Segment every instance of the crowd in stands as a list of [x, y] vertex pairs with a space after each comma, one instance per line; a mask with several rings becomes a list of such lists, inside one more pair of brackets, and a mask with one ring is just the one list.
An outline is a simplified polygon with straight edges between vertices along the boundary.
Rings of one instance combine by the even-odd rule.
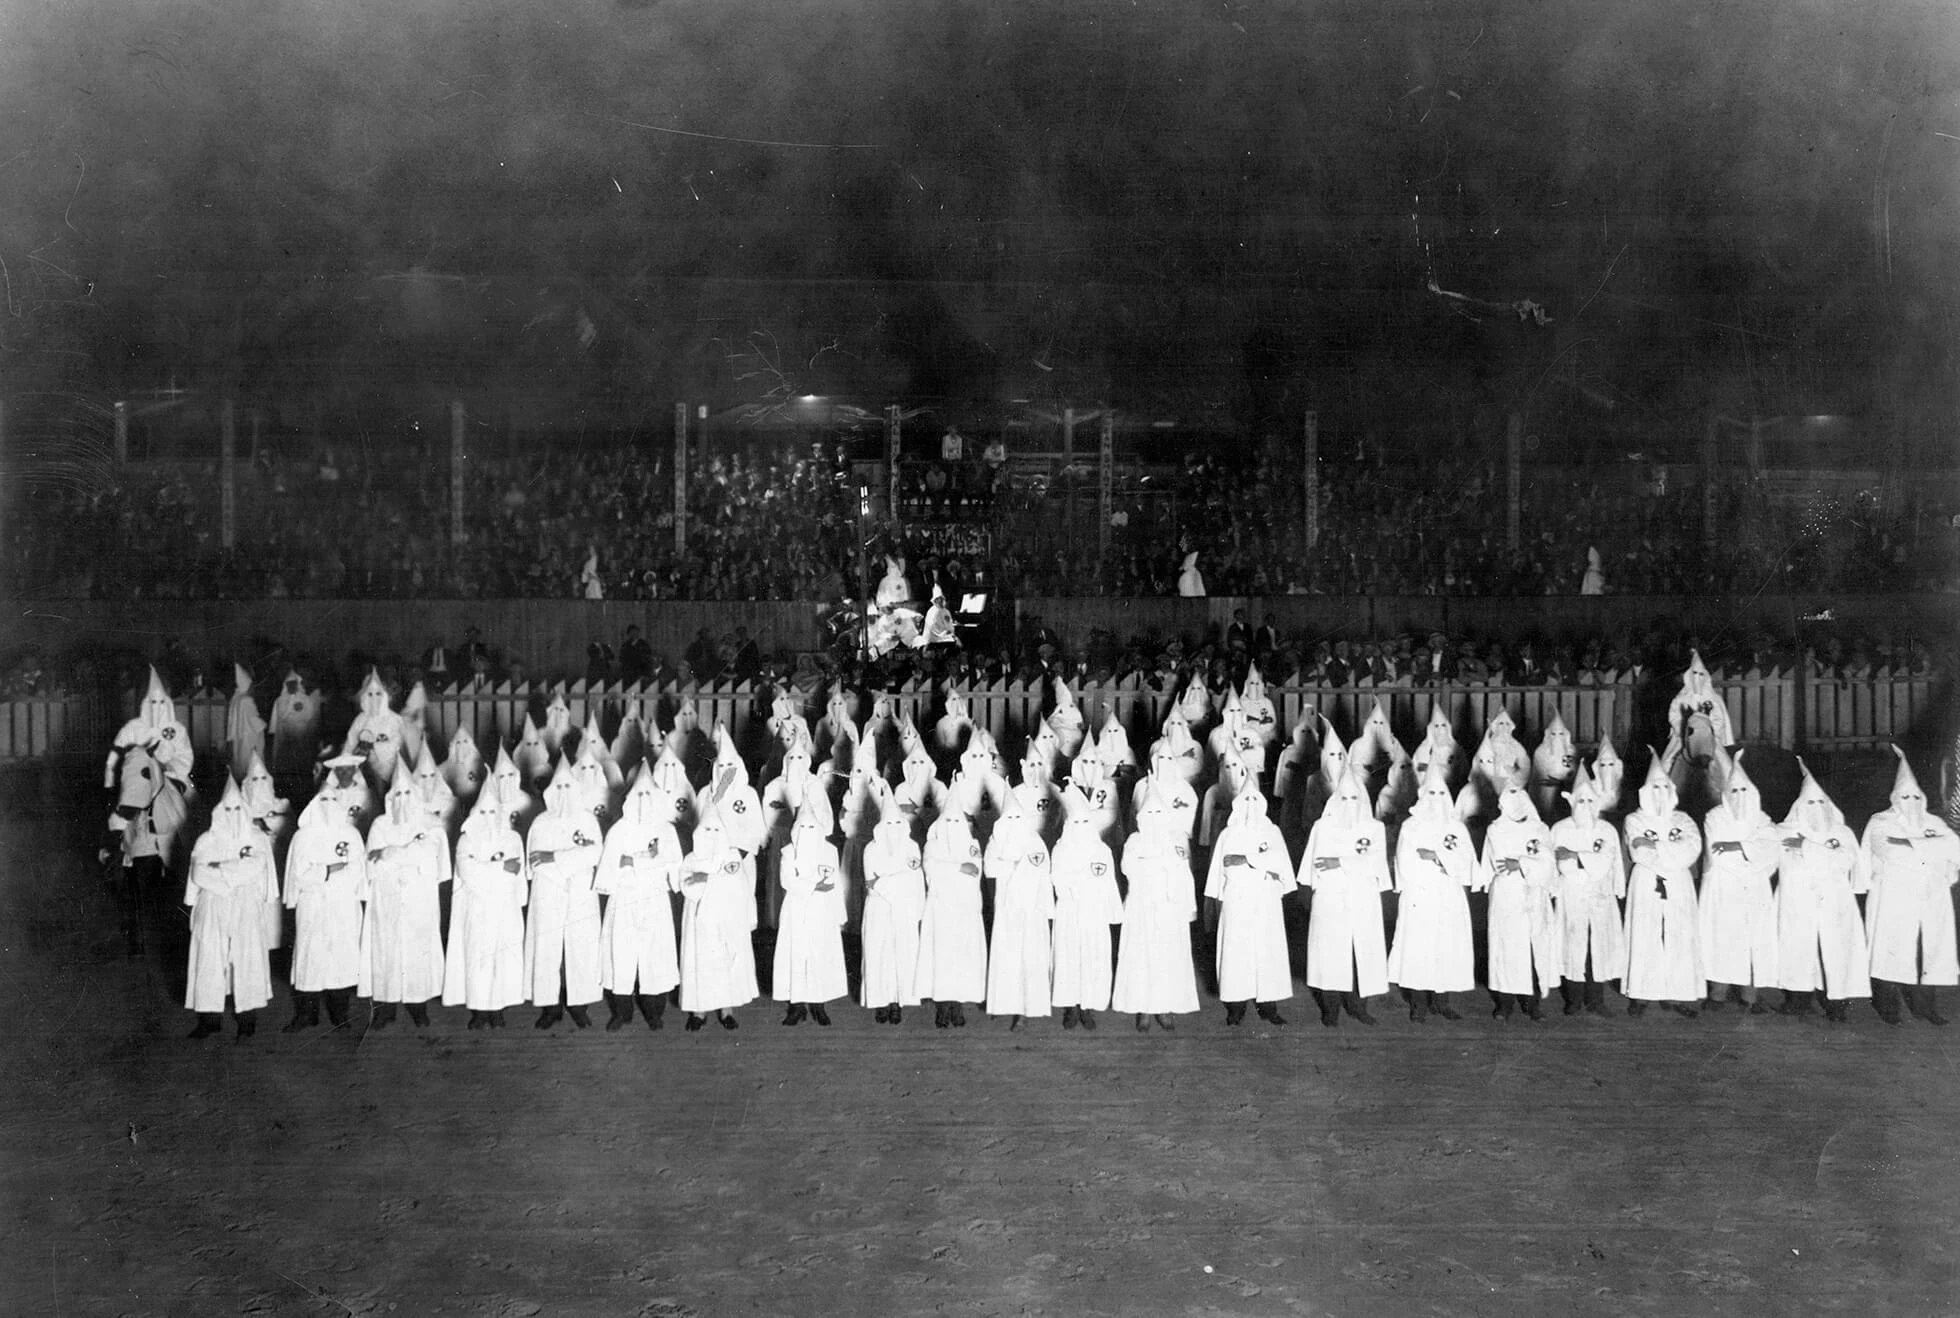
[[[107, 486], [34, 487], [15, 495], [5, 517], [5, 589], [25, 598], [543, 598], [832, 600], [863, 591], [858, 487], [845, 446], [832, 440], [706, 454], [689, 471], [684, 552], [675, 553], [669, 456], [630, 447], [471, 455], [464, 483], [467, 536], [450, 539], [447, 455], [434, 450], [360, 459], [327, 446], [303, 458], [268, 454], [239, 464], [235, 547], [222, 548], [217, 464], [138, 463]], [[1704, 535], [1700, 491], [1668, 489], [1663, 468], [1648, 480], [1524, 480], [1518, 548], [1508, 546], [1502, 473], [1464, 458], [1398, 468], [1368, 461], [1323, 465], [1316, 544], [1301, 534], [1297, 472], [1197, 457], [1149, 475], [1126, 463], [1113, 489], [1111, 526], [1100, 529], [1095, 476], [1038, 482], [1017, 481], [1013, 460], [990, 443], [963, 464], [923, 461], [959, 499], [918, 498], [931, 484], [905, 483], [906, 534], [940, 553], [934, 564], [956, 582], [989, 577], [995, 588], [1022, 596], [1175, 594], [1189, 552], [1209, 595], [1477, 595], [1662, 594], [1765, 589], [1852, 591], [1960, 589], [1960, 526], [1938, 494], [1918, 491], [1909, 510], [1882, 511], [1872, 496], [1775, 505], [1745, 486], [1724, 486], [1712, 543]], [[867, 524], [873, 578], [884, 550], [907, 547]]]

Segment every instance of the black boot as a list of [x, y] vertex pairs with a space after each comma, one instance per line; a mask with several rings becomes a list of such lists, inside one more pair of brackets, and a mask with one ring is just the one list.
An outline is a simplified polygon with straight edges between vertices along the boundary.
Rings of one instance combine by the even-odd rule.
[[1430, 1013], [1429, 1004], [1430, 995], [1422, 991], [1405, 991], [1409, 1007], [1409, 1018], [1412, 1022], [1421, 1023], [1427, 1020]]
[[1016, 1032], [1020, 1029], [1023, 1022], [1023, 1018], [1020, 1014], [1010, 1015], [1008, 1027], [1010, 1032]]
[[1588, 981], [1584, 988], [1584, 999], [1585, 1009], [1588, 1013], [1604, 1017], [1608, 1014], [1605, 999], [1606, 987], [1603, 981]]
[[610, 1015], [605, 1027], [607, 1032], [616, 1032], [631, 1022], [633, 998], [631, 994], [620, 994], [606, 989], [603, 996]]
[[951, 1005], [950, 1013], [951, 1017], [951, 1023], [954, 1028], [964, 1028], [967, 1022], [962, 1003], [955, 1000]]
[[1561, 981], [1561, 993], [1563, 1000], [1563, 1014], [1567, 1016], [1576, 1015], [1590, 1005], [1591, 983], [1576, 981], [1568, 978]]
[[724, 1030], [731, 1031], [739, 1029], [739, 1021], [726, 1010], [717, 1010], [717, 1021]]
[[345, 1026], [349, 1023], [353, 988], [327, 989], [323, 995], [329, 1023], [336, 1028]]
[[481, 1011], [471, 1010], [466, 1028], [470, 1030], [480, 1030], [488, 1027], [489, 1023], [487, 1013]]
[[820, 1027], [829, 1027], [831, 1022], [825, 1005], [820, 1003], [808, 1004], [810, 1019]]
[[1697, 1019], [1701, 1013], [1699, 1007], [1696, 1003], [1683, 1001], [1668, 1004], [1670, 1009], [1676, 1014], [1686, 1019]]
[[1277, 1009], [1276, 1003], [1272, 1002], [1257, 1003], [1256, 1010], [1258, 1015], [1261, 1019], [1274, 1026], [1285, 1026], [1287, 1022]]
[[385, 1029], [393, 1023], [397, 1015], [397, 1004], [390, 1002], [378, 1002], [373, 1004], [370, 1023], [371, 1031]]
[[1543, 1021], [1544, 1015], [1540, 995], [1534, 994], [1521, 995], [1521, 1000], [1527, 1017], [1534, 1021]]
[[697, 1032], [701, 1030], [705, 1022], [705, 1018], [697, 1013], [688, 1013], [685, 1019], [684, 1028], [687, 1032]]
[[1227, 1004], [1225, 1023], [1229, 1027], [1236, 1027], [1242, 1024], [1246, 1010], [1246, 1005], [1243, 1001]]
[[1340, 997], [1336, 994], [1320, 989], [1312, 989], [1312, 994], [1319, 1009], [1320, 1019], [1324, 1027], [1337, 1028], [1340, 1022]]
[[492, 1028], [499, 1029], [504, 1028], [506, 1023], [502, 1009], [486, 1012], [487, 1023]]
[[1749, 1015], [1768, 1015], [1771, 1009], [1763, 1002], [1755, 989], [1751, 987], [1744, 998]]
[[881, 1024], [887, 1024], [889, 1017], [889, 1007], [881, 1006], [874, 1011], [874, 1023]]
[[1150, 1026], [1149, 1017], [1144, 1013], [1135, 1013], [1134, 1025], [1137, 1032], [1142, 1033], [1148, 1033]]
[[1809, 992], [1784, 990], [1783, 1000], [1778, 1009], [1779, 1014], [1794, 1016], [1809, 1015], [1813, 1007], [1813, 994]]
[[1872, 979], [1872, 1004], [1875, 1011], [1884, 1023], [1895, 1026], [1901, 1024], [1900, 1009], [1900, 985], [1891, 981]]
[[1834, 1000], [1825, 995], [1821, 1000], [1825, 1018], [1832, 1023], [1845, 1023], [1848, 1019], [1849, 999]]
[[1365, 999], [1357, 992], [1349, 992], [1342, 995], [1342, 1005], [1351, 1016], [1363, 1025], [1374, 1026], [1376, 1021], [1367, 1008]]
[[405, 1009], [412, 1023], [419, 1028], [428, 1028], [429, 1020], [426, 1002], [405, 1004]]
[[579, 1029], [586, 1029], [591, 1027], [590, 1017], [585, 1006], [581, 1005], [572, 1005], [567, 1008], [568, 1013], [575, 1027]]
[[295, 990], [293, 994], [294, 1013], [288, 1024], [282, 1028], [282, 1033], [294, 1033], [319, 1025], [319, 1008], [317, 994]]
[[902, 1007], [894, 1003], [889, 1009], [887, 1023], [894, 1026], [901, 1024], [903, 1018]]
[[667, 1004], [666, 994], [650, 995], [642, 994], [638, 1000], [641, 1013], [646, 1024], [650, 1030], [661, 1030], [664, 1026], [664, 1014]]
[[804, 1004], [793, 1002], [789, 1005], [781, 1022], [782, 1026], [795, 1026], [800, 1024], [809, 1016]]
[[951, 1025], [951, 1013], [950, 1006], [946, 1003], [935, 1001], [935, 1028], [945, 1029]]
[[236, 1032], [236, 1037], [241, 1040], [255, 1036], [256, 1030], [256, 1011], [252, 1010], [235, 1012]]
[[1061, 1023], [1063, 1030], [1075, 1030], [1078, 1025], [1078, 1008], [1074, 1006], [1064, 1006]]
[[1494, 1004], [1492, 1015], [1493, 1019], [1506, 1020], [1511, 1018], [1515, 1011], [1515, 1003], [1513, 995], [1501, 993], [1492, 993]]
[[1081, 1026], [1084, 1030], [1093, 1031], [1099, 1026], [1093, 1010], [1085, 1007], [1079, 1009], [1078, 1014]]
[[1448, 993], [1434, 993], [1430, 995], [1431, 1007], [1437, 1015], [1448, 1021], [1458, 1021], [1460, 1016], [1449, 1003]]
[[193, 1040], [210, 1037], [220, 1032], [222, 1023], [222, 1013], [198, 1013], [196, 1017], [196, 1025], [188, 1037]]
[[561, 1006], [553, 1005], [544, 1008], [534, 1025], [536, 1029], [543, 1030], [552, 1028], [563, 1019], [564, 1012]]
[[1156, 1014], [1154, 1017], [1155, 1022], [1159, 1028], [1165, 1031], [1175, 1031], [1175, 1026], [1170, 1018], [1169, 1014]]

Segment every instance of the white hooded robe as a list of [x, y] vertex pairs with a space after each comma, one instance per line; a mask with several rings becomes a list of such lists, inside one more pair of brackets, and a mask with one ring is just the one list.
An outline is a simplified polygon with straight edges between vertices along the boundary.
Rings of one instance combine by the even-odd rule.
[[1392, 886], [1384, 824], [1372, 817], [1359, 777], [1350, 769], [1337, 784], [1334, 797], [1310, 833], [1299, 873], [1299, 886], [1312, 888], [1306, 964], [1307, 984], [1321, 990], [1372, 996], [1387, 991], [1388, 977], [1381, 894]]
[[1455, 992], [1475, 989], [1475, 953], [1467, 889], [1482, 886], [1470, 837], [1454, 813], [1452, 794], [1440, 766], [1423, 786], [1413, 810], [1400, 827], [1395, 850], [1394, 879], [1399, 898], [1395, 934], [1387, 965], [1388, 979], [1405, 990]]
[[1658, 762], [1640, 793], [1640, 807], [1628, 814], [1624, 827], [1632, 862], [1626, 910], [1628, 948], [1623, 990], [1628, 998], [1641, 1001], [1699, 1002], [1707, 992], [1699, 939], [1699, 919], [1693, 870], [1702, 850], [1701, 833], [1689, 815], [1675, 808], [1676, 794], [1672, 783], [1659, 771]]
[[1116, 1011], [1150, 1015], [1196, 1012], [1199, 1008], [1189, 930], [1196, 916], [1195, 890], [1188, 840], [1178, 836], [1173, 818], [1148, 787], [1136, 813], [1138, 830], [1127, 839], [1120, 864], [1128, 889], [1123, 908], [1123, 929], [1115, 970], [1112, 1005]]
[[1562, 924], [1555, 903], [1557, 872], [1552, 831], [1540, 817], [1527, 793], [1514, 787], [1506, 790], [1499, 799], [1499, 814], [1486, 833], [1479, 867], [1489, 894], [1487, 921], [1487, 982], [1492, 993], [1531, 996], [1535, 971], [1538, 990], [1548, 997], [1557, 989], [1563, 973]]
[[1267, 815], [1264, 797], [1251, 782], [1238, 795], [1212, 849], [1203, 895], [1219, 903], [1215, 948], [1220, 999], [1228, 1003], [1285, 1001], [1293, 996], [1293, 985], [1284, 924], [1283, 899], [1296, 885], [1284, 838]]
[[1071, 788], [1064, 798], [1069, 810], [1062, 836], [1051, 852], [1050, 868], [1055, 896], [1052, 930], [1053, 968], [1051, 998], [1055, 1006], [1104, 1010], [1110, 1005], [1113, 974], [1112, 926], [1122, 924], [1123, 908], [1117, 882], [1116, 859], [1100, 834], [1100, 821], [1083, 796]]
[[463, 1005], [474, 1011], [499, 1011], [525, 1002], [524, 916], [529, 884], [523, 840], [510, 824], [493, 782], [484, 786], [460, 831], [455, 854], [455, 877], [443, 990], [444, 1005]]
[[604, 991], [622, 994], [664, 995], [679, 984], [678, 949], [672, 894], [679, 883], [682, 853], [672, 821], [673, 806], [655, 786], [644, 768], [637, 775], [621, 807], [621, 818], [608, 830], [594, 879], [594, 890], [606, 898], [600, 937], [600, 984]]
[[1777, 897], [1778, 987], [1791, 992], [1821, 991], [1835, 1000], [1871, 997], [1867, 932], [1856, 897], [1869, 889], [1864, 852], [1836, 806], [1807, 772], [1796, 800], [1783, 822]]
[[547, 811], [531, 824], [526, 841], [529, 855], [531, 887], [525, 946], [527, 984], [531, 1002], [548, 1008], [560, 1002], [560, 975], [566, 1005], [583, 1005], [600, 1000], [600, 904], [593, 880], [603, 849], [603, 837], [583, 793], [562, 760], [546, 792]]
[[295, 911], [295, 937], [289, 977], [294, 991], [311, 992], [352, 988], [363, 979], [361, 932], [367, 891], [366, 845], [360, 834], [330, 793], [316, 796], [302, 813], [286, 860], [284, 905]]
[[235, 784], [231, 782], [213, 815], [211, 827], [193, 846], [184, 901], [191, 909], [185, 1007], [201, 1014], [222, 1013], [227, 992], [238, 1012], [256, 1010], [271, 1001], [271, 984], [264, 914], [266, 904], [279, 901], [279, 883], [270, 840], [251, 827]]
[[399, 772], [388, 798], [388, 812], [371, 825], [368, 835], [368, 899], [363, 927], [364, 967], [361, 992], [381, 1003], [424, 1003], [440, 994], [445, 971], [441, 927], [441, 889], [450, 879], [451, 859], [447, 836], [405, 771]]
[[922, 859], [927, 893], [921, 923], [916, 985], [922, 998], [945, 1004], [982, 1001], [986, 997], [988, 976], [988, 947], [983, 918], [981, 883], [984, 857], [965, 814], [950, 808], [929, 829]]

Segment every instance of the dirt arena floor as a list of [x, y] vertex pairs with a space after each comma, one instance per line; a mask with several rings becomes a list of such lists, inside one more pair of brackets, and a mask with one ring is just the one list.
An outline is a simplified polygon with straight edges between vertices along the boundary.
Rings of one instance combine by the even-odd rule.
[[179, 967], [124, 957], [113, 906], [90, 862], [99, 806], [17, 784], [0, 825], [0, 965], [4, 966], [0, 1078], [0, 1313], [46, 1315], [476, 1315], [962, 1314], [966, 1315], [1917, 1314], [1960, 1312], [1960, 1028], [1887, 1027], [1861, 1005], [1849, 1025], [1739, 1014], [1493, 1021], [1480, 994], [1460, 1023], [1415, 1024], [1377, 999], [1378, 1028], [1322, 1029], [1304, 995], [1285, 1008], [1292, 1025], [1225, 1029], [1215, 1002], [1167, 1036], [1108, 1015], [1090, 1036], [1045, 1022], [1017, 1034], [978, 1015], [965, 1031], [936, 1031], [926, 1010], [887, 1030], [846, 1006], [831, 1029], [781, 1027], [767, 1003], [742, 1011], [739, 1032], [625, 1031], [534, 1031], [526, 1010], [502, 1033], [465, 1033], [462, 1011], [435, 1010], [432, 1028], [283, 1035], [283, 992], [252, 1041], [188, 1041]]

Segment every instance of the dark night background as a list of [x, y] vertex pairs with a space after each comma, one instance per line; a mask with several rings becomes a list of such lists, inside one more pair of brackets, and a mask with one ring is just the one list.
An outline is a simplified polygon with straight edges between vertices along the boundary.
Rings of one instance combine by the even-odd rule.
[[365, 3], [245, 5], [148, 1], [0, 9], [0, 366], [8, 392], [110, 397], [179, 385], [249, 394], [284, 412], [409, 403], [455, 392], [532, 422], [656, 413], [677, 397], [727, 405], [771, 392], [1090, 403], [1227, 416], [1253, 432], [1286, 425], [1308, 406], [1365, 417], [1391, 434], [1418, 421], [1466, 425], [1519, 406], [1637, 431], [1692, 434], [1706, 410], [1880, 417], [1920, 460], [1950, 444], [1960, 143], [1960, 53], [1950, 4], [1706, 4], [1052, 3]]

